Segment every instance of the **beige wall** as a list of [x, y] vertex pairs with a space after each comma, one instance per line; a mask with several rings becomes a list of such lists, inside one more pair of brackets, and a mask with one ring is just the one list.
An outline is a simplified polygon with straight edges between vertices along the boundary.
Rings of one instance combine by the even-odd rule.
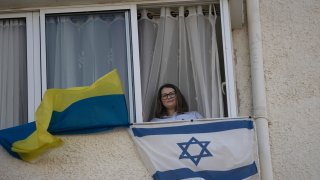
[[[287, 0], [260, 0], [260, 7], [263, 43], [263, 52], [267, 98], [268, 118], [271, 122], [270, 129], [271, 152], [274, 174], [274, 179], [278, 179], [282, 180], [319, 179], [320, 175], [320, 83], [320, 0], [314, 0], [297, 1]], [[239, 98], [239, 115], [245, 115], [252, 112], [252, 104], [250, 100], [250, 83], [248, 47], [247, 22], [243, 28], [233, 31], [234, 49], [237, 80], [237, 91]]]
[[319, 179], [320, 175], [320, 86], [320, 0], [314, 0], [297, 1], [283, 0], [279, 1], [271, 0], [261, 0], [261, 17], [263, 33], [263, 47], [268, 107], [268, 113], [272, 124], [270, 127], [272, 159], [273, 161], [275, 179]]
[[133, 180], [151, 179], [150, 175], [140, 160], [132, 141], [126, 129], [117, 129], [110, 132], [105, 132], [96, 134], [84, 135], [58, 136], [66, 143], [61, 147], [54, 149], [43, 156], [35, 162], [31, 163], [27, 163], [11, 157], [1, 146], [0, 149], [0, 179], [7, 180], [12, 179], [49, 180], [77, 180], [79, 179], [106, 180], [110, 179], [115, 180], [124, 180], [128, 179]]
[[[268, 117], [271, 123], [270, 128], [271, 152], [275, 179], [291, 179], [319, 179], [320, 173], [320, 71], [320, 0], [295, 1], [285, 0], [260, 0], [263, 43], [263, 52], [267, 95]], [[22, 162], [11, 157], [0, 147], [0, 179], [151, 179], [149, 175], [139, 158], [127, 131], [123, 129], [96, 135], [68, 136], [60, 136], [66, 143], [62, 147], [55, 149], [38, 161], [32, 164]], [[247, 24], [245, 21], [244, 28], [233, 30], [233, 39], [235, 70], [236, 72], [239, 115], [243, 116], [252, 115], [250, 67], [248, 45]]]

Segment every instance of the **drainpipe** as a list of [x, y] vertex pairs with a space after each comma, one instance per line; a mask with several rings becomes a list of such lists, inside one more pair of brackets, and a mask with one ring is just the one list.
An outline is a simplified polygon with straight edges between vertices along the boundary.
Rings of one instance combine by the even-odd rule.
[[258, 143], [260, 170], [261, 180], [273, 180], [273, 175], [271, 159], [269, 139], [268, 125], [268, 121], [266, 117], [267, 113], [266, 106], [266, 96], [264, 78], [262, 47], [261, 26], [260, 21], [259, 0], [246, 0], [247, 6], [248, 25], [249, 43], [250, 52], [251, 68], [252, 87], [253, 99], [253, 108], [256, 125]]

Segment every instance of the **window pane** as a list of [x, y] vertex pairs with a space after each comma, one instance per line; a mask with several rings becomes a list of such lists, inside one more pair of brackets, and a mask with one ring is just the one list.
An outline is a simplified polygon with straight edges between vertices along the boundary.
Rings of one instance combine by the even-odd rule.
[[0, 19], [0, 129], [6, 128], [22, 124], [27, 122], [28, 115], [27, 102], [28, 95], [27, 86], [27, 65], [26, 42], [26, 20], [23, 18], [19, 19]]
[[128, 105], [128, 68], [126, 32], [125, 12], [112, 11], [110, 12], [85, 13], [61, 14], [46, 15], [46, 45], [47, 67], [47, 82], [48, 88], [66, 88], [78, 86], [85, 86], [89, 85], [105, 74], [116, 68], [118, 71], [123, 84]]
[[[221, 77], [224, 73], [220, 71], [220, 65], [223, 59], [219, 59], [219, 54], [217, 46], [216, 22], [217, 18], [217, 14], [212, 12], [211, 5], [196, 5], [198, 6], [178, 7], [174, 7], [170, 8], [166, 7], [140, 10], [140, 18], [138, 22], [141, 72], [141, 84], [144, 115], [144, 121], [149, 121], [155, 117], [160, 118], [164, 118], [169, 115], [161, 99], [157, 95], [158, 89], [163, 85], [169, 83], [178, 87], [185, 98], [176, 98], [186, 100], [185, 107], [190, 107], [183, 110], [177, 110], [178, 106], [175, 106], [177, 113], [183, 113], [189, 111], [198, 111], [204, 118], [220, 117], [224, 117], [223, 97], [221, 89]], [[162, 112], [161, 116], [155, 112]], [[183, 101], [176, 102], [181, 105]]]

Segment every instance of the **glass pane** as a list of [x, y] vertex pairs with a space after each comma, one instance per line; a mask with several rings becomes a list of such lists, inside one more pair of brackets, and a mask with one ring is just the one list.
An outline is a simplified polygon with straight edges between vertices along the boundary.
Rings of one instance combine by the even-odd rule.
[[47, 82], [48, 88], [66, 88], [80, 86], [85, 86], [89, 85], [105, 74], [116, 68], [118, 71], [123, 84], [126, 97], [128, 104], [128, 69], [126, 31], [125, 12], [113, 11], [108, 12], [83, 13], [61, 14], [46, 15], [46, 45], [47, 67]]
[[[170, 8], [166, 7], [140, 10], [140, 18], [138, 22], [141, 72], [141, 83], [144, 117], [144, 121], [149, 121], [156, 117], [165, 119], [171, 115], [159, 95], [157, 98], [157, 93], [161, 86], [168, 83], [176, 86], [174, 90], [180, 89], [182, 96], [176, 99], [185, 99], [186, 103], [177, 101], [177, 104], [184, 104], [185, 107], [190, 107], [183, 110], [178, 110], [178, 105], [173, 105], [177, 114], [174, 118], [181, 118], [177, 115], [190, 111], [196, 111], [206, 118], [211, 118], [224, 117], [223, 97], [221, 89], [221, 77], [225, 72], [220, 70], [220, 64], [224, 60], [219, 58], [219, 54], [217, 46], [216, 23], [217, 16], [213, 14], [211, 6], [207, 5], [195, 5], [197, 6], [180, 7], [178, 8], [174, 7]], [[165, 85], [168, 86], [175, 87], [170, 85]]]
[[28, 122], [28, 107], [27, 74], [27, 65], [26, 42], [26, 22], [25, 18], [17, 19], [0, 19], [0, 129], [11, 127], [22, 124]]

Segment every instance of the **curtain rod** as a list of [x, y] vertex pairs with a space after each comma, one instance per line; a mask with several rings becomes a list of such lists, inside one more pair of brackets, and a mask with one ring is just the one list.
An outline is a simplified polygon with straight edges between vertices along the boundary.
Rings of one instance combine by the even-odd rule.
[[[160, 17], [160, 13], [156, 12], [153, 12], [153, 11], [146, 8], [144, 8], [148, 10], [148, 15], [158, 17]], [[214, 10], [212, 10], [212, 14], [215, 15], [220, 15], [220, 8], [216, 8], [215, 13]], [[171, 12], [172, 17], [173, 15], [174, 17], [179, 15], [179, 11], [173, 10]], [[209, 10], [207, 9], [203, 9], [203, 13], [204, 15], [209, 14]], [[187, 15], [188, 15], [189, 11], [188, 13], [188, 10], [185, 10], [184, 14]], [[138, 12], [138, 18], [141, 14], [141, 12]], [[138, 9], [141, 10], [143, 9]]]
[[[150, 16], [153, 17], [160, 17], [160, 14], [158, 13], [150, 13]], [[170, 14], [174, 17], [179, 16], [179, 12], [173, 12]], [[209, 11], [203, 11], [204, 15], [210, 14], [209, 13]], [[216, 15], [220, 16], [220, 12], [218, 11], [216, 11]], [[142, 16], [141, 15], [141, 13], [138, 13], [138, 17]], [[188, 15], [188, 12], [185, 12], [185, 16]], [[213, 15], [215, 15], [214, 12]], [[150, 18], [149, 15], [148, 17]]]
[[199, 5], [208, 5], [212, 4], [217, 5], [219, 6], [220, 4], [219, 2], [207, 1], [203, 2], [184, 2], [174, 3], [158, 4], [146, 4], [138, 5], [138, 9], [152, 8], [157, 9], [155, 8], [168, 7], [173, 7], [186, 6], [184, 7]]

